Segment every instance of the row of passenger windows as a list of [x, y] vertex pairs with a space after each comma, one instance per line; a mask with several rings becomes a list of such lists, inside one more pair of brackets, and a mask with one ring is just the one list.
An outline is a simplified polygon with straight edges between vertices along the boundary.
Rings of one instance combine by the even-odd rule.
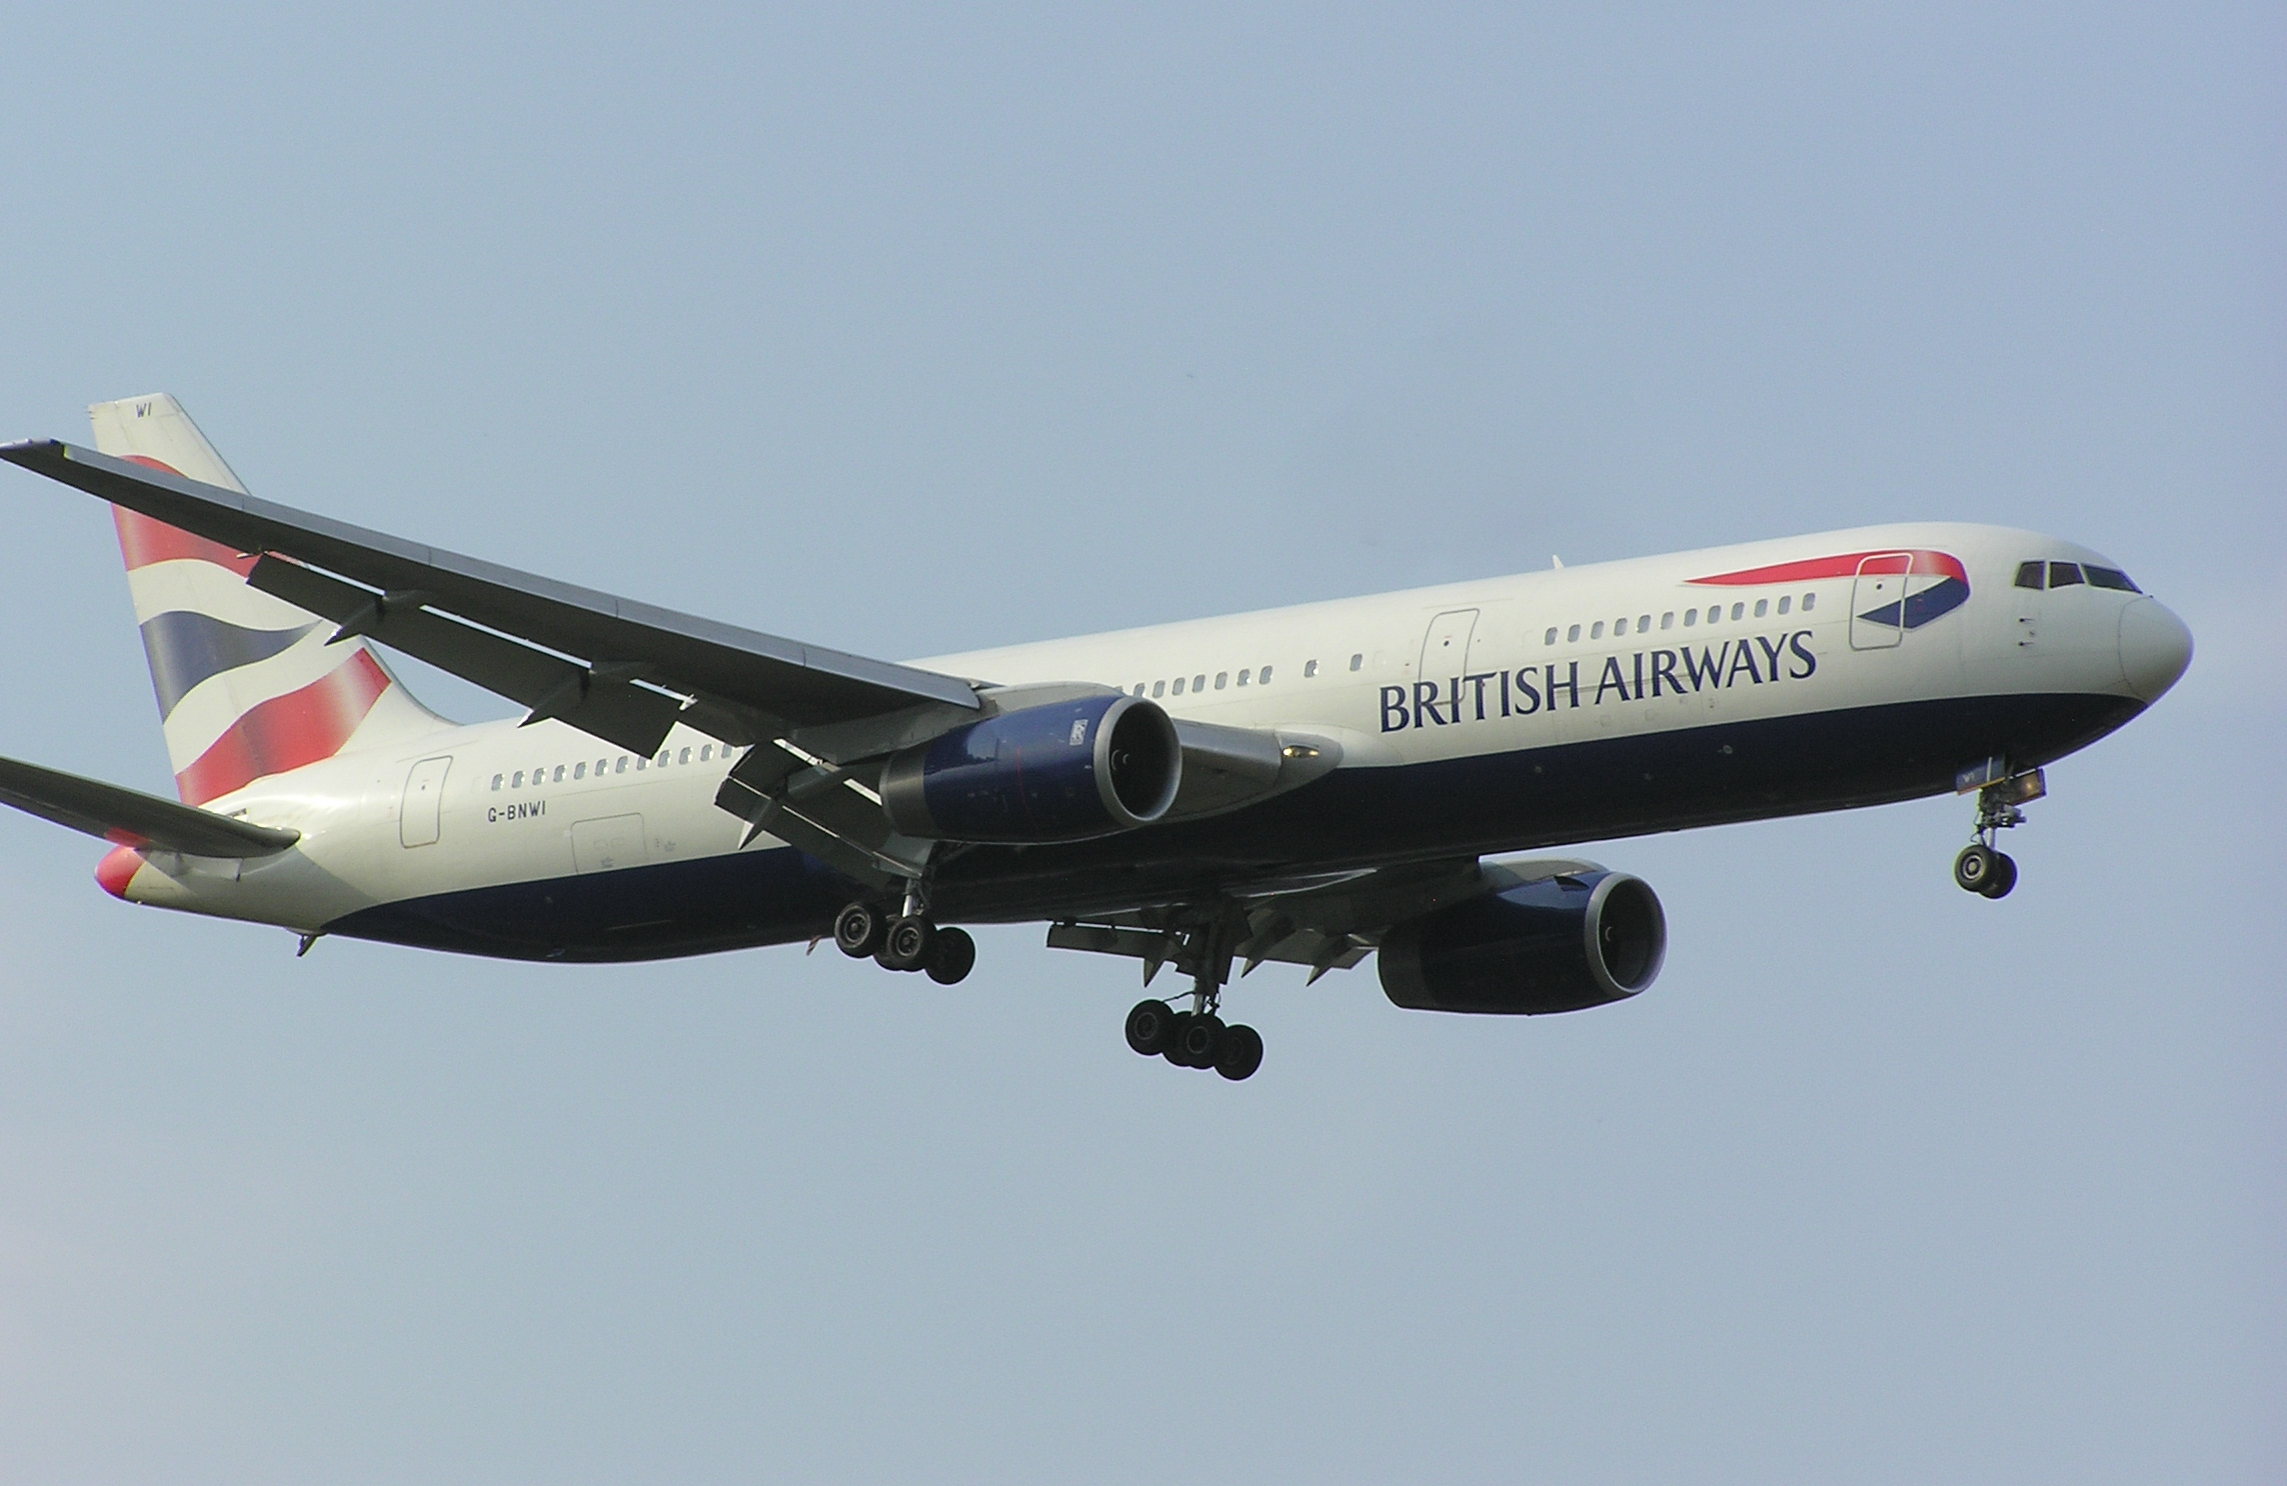
[[[655, 759], [620, 755], [615, 762], [608, 758], [598, 759], [591, 765], [585, 761], [515, 771], [511, 774], [495, 773], [489, 786], [493, 791], [524, 788], [528, 782], [533, 786], [583, 780], [593, 774], [597, 778], [644, 771], [649, 768], [712, 762], [718, 753], [718, 745], [707, 743], [696, 747], [686, 746], [678, 750], [662, 750]], [[720, 745], [719, 752], [723, 760], [733, 759], [737, 751], [729, 745]]]
[[[1135, 683], [1130, 693], [1137, 697], [1183, 696], [1188, 691], [1195, 694], [1210, 689], [1210, 679], [1205, 672], [1194, 676]], [[1266, 686], [1272, 683], [1275, 667], [1266, 665], [1259, 668], [1242, 668], [1235, 673], [1224, 671], [1214, 673], [1211, 688], [1220, 691], [1234, 684], [1238, 687]], [[1310, 680], [1319, 674], [1320, 661], [1314, 659], [1304, 662], [1303, 677]], [[1350, 656], [1349, 669], [1354, 672], [1362, 669], [1364, 657], [1361, 652]]]
[[[1545, 631], [1544, 645], [1553, 646], [1558, 642], [1561, 627], [1566, 643], [1580, 642], [1584, 626], [1574, 623], [1564, 627], [1552, 626]], [[1712, 625], [1724, 622], [1724, 605], [1716, 604], [1704, 609], [1704, 623]], [[1749, 603], [1740, 601], [1730, 604], [1728, 617], [1732, 622], [1748, 618]], [[1693, 607], [1682, 612], [1682, 625], [1687, 628], [1700, 625], [1703, 611]], [[1753, 601], [1752, 616], [1759, 619], [1766, 617], [1772, 610], [1772, 601], [1767, 598]], [[1629, 635], [1632, 621], [1624, 616], [1612, 621], [1611, 632], [1615, 637]], [[1653, 627], [1652, 616], [1646, 613], [1633, 620], [1634, 633], [1649, 633]], [[1794, 595], [1782, 595], [1776, 601], [1776, 614], [1788, 615], [1794, 605]], [[1660, 614], [1658, 628], [1664, 631], [1676, 627], [1678, 616], [1673, 610]], [[1606, 633], [1606, 622], [1596, 621], [1588, 627], [1589, 640], [1602, 640]], [[1816, 592], [1805, 592], [1800, 599], [1801, 610], [1807, 613], [1815, 608]]]
[[2068, 562], [2048, 562], [2032, 561], [2020, 564], [2015, 579], [2015, 587], [2033, 590], [2054, 589], [2086, 583], [2096, 587], [2133, 593], [2142, 592], [2123, 571], [2112, 568]]

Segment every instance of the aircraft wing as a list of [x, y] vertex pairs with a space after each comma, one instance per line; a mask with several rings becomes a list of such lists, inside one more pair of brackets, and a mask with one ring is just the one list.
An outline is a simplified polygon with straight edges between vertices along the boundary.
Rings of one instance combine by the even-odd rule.
[[124, 787], [96, 781], [7, 758], [0, 758], [0, 803], [119, 845], [158, 848], [202, 857], [245, 858], [274, 854], [290, 847], [300, 838], [297, 831], [256, 825]]
[[831, 725], [881, 718], [887, 726], [861, 729], [864, 750], [909, 734], [928, 736], [981, 709], [976, 689], [961, 679], [754, 632], [515, 570], [261, 500], [61, 441], [35, 440], [0, 445], [0, 458], [240, 552], [263, 554], [247, 582], [342, 626], [337, 639], [362, 634], [511, 698], [532, 709], [528, 722], [552, 716], [640, 753], [652, 753], [677, 720], [736, 744], [756, 743]]

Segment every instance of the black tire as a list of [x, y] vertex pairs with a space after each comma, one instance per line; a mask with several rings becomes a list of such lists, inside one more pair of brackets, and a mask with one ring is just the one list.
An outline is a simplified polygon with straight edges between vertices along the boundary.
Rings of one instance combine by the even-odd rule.
[[923, 916], [907, 916], [893, 920], [884, 933], [876, 959], [886, 968], [898, 971], [919, 971], [929, 964], [937, 936], [934, 926]]
[[949, 986], [959, 983], [969, 975], [975, 964], [976, 948], [973, 940], [962, 928], [948, 927], [937, 930], [935, 946], [926, 967], [927, 975], [936, 983]]
[[1128, 1045], [1137, 1054], [1148, 1057], [1162, 1054], [1167, 1048], [1176, 1015], [1164, 1000], [1146, 999], [1130, 1010], [1125, 1025], [1125, 1034]]
[[1982, 844], [1974, 844], [1962, 850], [1954, 861], [1953, 874], [1956, 885], [1966, 891], [1983, 894], [1996, 873], [1998, 853]]
[[1995, 853], [1993, 869], [1988, 881], [1977, 890], [1988, 899], [1998, 900], [2008, 895], [2017, 883], [2018, 871], [2013, 858], [2003, 853]]
[[862, 902], [852, 902], [841, 911], [834, 923], [834, 937], [838, 948], [851, 958], [866, 958], [876, 955], [881, 948], [885, 925], [884, 917], [870, 905]]
[[1161, 1054], [1168, 1062], [1179, 1067], [1189, 1066], [1183, 1045], [1186, 1031], [1195, 1014], [1188, 1011], [1176, 1011], [1171, 1016]]
[[1182, 1056], [1182, 1066], [1203, 1069], [1215, 1067], [1226, 1041], [1227, 1029], [1221, 1019], [1211, 1013], [1194, 1015], [1177, 1032]]
[[1250, 1077], [1261, 1065], [1264, 1049], [1262, 1038], [1252, 1027], [1242, 1024], [1230, 1026], [1224, 1033], [1222, 1048], [1214, 1066], [1219, 1074], [1227, 1080], [1240, 1081]]

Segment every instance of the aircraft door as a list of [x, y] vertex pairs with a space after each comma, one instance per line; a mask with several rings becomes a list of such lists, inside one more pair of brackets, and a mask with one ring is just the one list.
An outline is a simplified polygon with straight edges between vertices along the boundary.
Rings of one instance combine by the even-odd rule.
[[1904, 634], [1904, 605], [1907, 577], [1912, 561], [1911, 553], [1898, 552], [1871, 555], [1862, 559], [1857, 567], [1852, 596], [1849, 641], [1852, 650], [1866, 650], [1896, 647]]
[[575, 822], [571, 832], [576, 871], [583, 873], [604, 872], [642, 865], [646, 855], [645, 819], [638, 813]]
[[408, 849], [436, 843], [441, 836], [441, 806], [444, 784], [452, 759], [448, 756], [422, 760], [414, 766], [408, 778], [400, 810], [401, 844]]
[[1418, 680], [1436, 682], [1442, 687], [1451, 679], [1467, 674], [1469, 649], [1479, 611], [1472, 608], [1441, 613], [1433, 619], [1427, 631], [1416, 676]]

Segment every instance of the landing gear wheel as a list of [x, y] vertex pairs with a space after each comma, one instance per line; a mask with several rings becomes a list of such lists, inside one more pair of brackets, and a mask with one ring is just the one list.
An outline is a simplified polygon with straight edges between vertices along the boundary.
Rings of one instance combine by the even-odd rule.
[[1167, 1055], [1171, 1061], [1179, 1061], [1179, 1066], [1205, 1069], [1215, 1067], [1225, 1042], [1227, 1030], [1219, 1017], [1211, 1013], [1191, 1014], [1175, 1032], [1175, 1040]]
[[975, 964], [976, 948], [973, 939], [962, 928], [950, 927], [937, 930], [934, 947], [925, 968], [930, 979], [941, 985], [954, 985], [966, 978]]
[[900, 971], [919, 971], [929, 964], [938, 933], [927, 919], [917, 915], [896, 918], [883, 934], [876, 958], [885, 968]]
[[1168, 1022], [1166, 1035], [1160, 1050], [1168, 1062], [1179, 1067], [1190, 1066], [1184, 1051], [1184, 1042], [1188, 1027], [1195, 1014], [1187, 1011], [1175, 1011]]
[[1146, 999], [1135, 1006], [1128, 1015], [1125, 1026], [1125, 1034], [1128, 1045], [1136, 1053], [1147, 1057], [1159, 1055], [1167, 1050], [1176, 1015], [1165, 1001]]
[[870, 905], [863, 902], [852, 902], [841, 911], [834, 923], [834, 938], [838, 948], [852, 958], [872, 957], [881, 949], [885, 926], [883, 916]]
[[1954, 862], [1953, 873], [1956, 884], [1965, 891], [1990, 895], [1989, 884], [1995, 880], [2000, 870], [1998, 864], [2004, 858], [1991, 847], [1978, 843], [1963, 849]]
[[1264, 1050], [1262, 1038], [1252, 1027], [1242, 1024], [1228, 1027], [1223, 1036], [1221, 1050], [1214, 1064], [1216, 1071], [1226, 1080], [1239, 1081], [1248, 1078], [1260, 1067]]
[[2007, 896], [2016, 884], [2018, 875], [2017, 867], [2012, 857], [2004, 853], [1994, 852], [1992, 869], [1987, 881], [1977, 889], [1985, 897], [1996, 900]]

